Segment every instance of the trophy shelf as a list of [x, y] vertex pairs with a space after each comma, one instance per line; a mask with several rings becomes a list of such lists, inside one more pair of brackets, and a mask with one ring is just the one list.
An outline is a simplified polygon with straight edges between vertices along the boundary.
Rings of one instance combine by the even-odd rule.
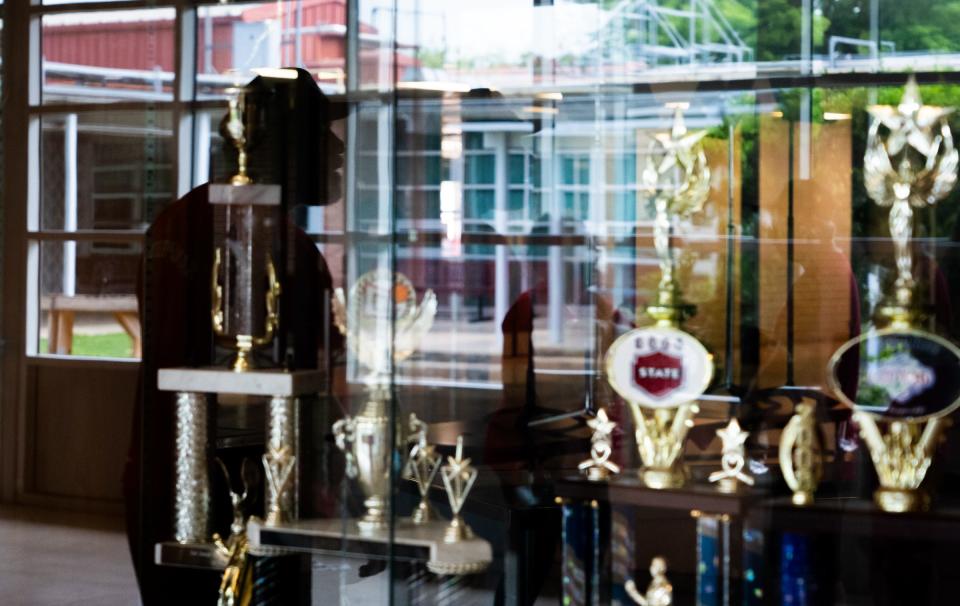
[[482, 538], [473, 538], [450, 543], [444, 542], [444, 533], [450, 521], [438, 519], [419, 526], [400, 521], [392, 528], [361, 530], [355, 521], [336, 518], [306, 520], [269, 527], [258, 520], [250, 520], [247, 531], [252, 549], [274, 548], [331, 555], [378, 559], [394, 559], [425, 562], [429, 570], [438, 574], [472, 574], [484, 571], [492, 561], [492, 550], [490, 544]]
[[718, 490], [715, 485], [690, 483], [682, 488], [660, 489], [648, 488], [639, 477], [630, 477], [631, 471], [626, 469], [621, 475], [602, 482], [591, 481], [584, 478], [566, 478], [556, 483], [556, 496], [560, 498], [584, 502], [601, 501], [613, 504], [672, 510], [699, 511], [715, 514], [737, 517], [746, 515], [751, 506], [765, 497], [765, 493], [754, 489], [728, 493]]
[[761, 501], [748, 515], [748, 522], [752, 527], [773, 529], [782, 532], [793, 532], [810, 534], [847, 535], [893, 539], [909, 539], [925, 541], [943, 541], [948, 542], [960, 540], [960, 509], [953, 507], [940, 507], [927, 511], [892, 513], [883, 511], [870, 500], [861, 498], [818, 498], [813, 504], [803, 507], [793, 505], [789, 497]]

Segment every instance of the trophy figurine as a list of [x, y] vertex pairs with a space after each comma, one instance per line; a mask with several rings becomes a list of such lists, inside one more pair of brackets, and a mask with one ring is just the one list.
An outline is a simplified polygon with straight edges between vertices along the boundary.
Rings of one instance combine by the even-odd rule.
[[409, 423], [411, 439], [407, 442], [413, 442], [403, 474], [405, 478], [413, 480], [416, 484], [420, 495], [420, 502], [411, 515], [411, 520], [414, 525], [422, 525], [433, 519], [435, 515], [429, 503], [428, 497], [430, 488], [440, 468], [441, 456], [436, 453], [434, 446], [427, 442], [427, 425], [411, 413]]
[[[896, 513], [924, 508], [928, 497], [920, 490], [947, 417], [960, 403], [960, 349], [947, 340], [917, 327], [922, 315], [913, 301], [915, 288], [911, 250], [914, 209], [929, 207], [945, 197], [957, 181], [958, 155], [946, 117], [952, 110], [922, 105], [917, 84], [911, 76], [898, 107], [876, 106], [869, 108], [871, 119], [863, 167], [865, 190], [878, 205], [890, 208], [889, 222], [897, 272], [891, 296], [878, 308], [877, 321], [883, 328], [871, 330], [845, 343], [831, 358], [827, 380], [839, 399], [854, 409], [854, 416], [878, 474], [880, 486], [873, 497], [882, 510]], [[841, 380], [851, 368], [856, 370], [856, 382]]]
[[441, 474], [450, 504], [453, 517], [445, 531], [444, 538], [445, 543], [454, 543], [473, 538], [473, 532], [460, 515], [462, 508], [478, 474], [478, 470], [471, 465], [471, 459], [463, 459], [463, 436], [458, 436], [455, 457], [448, 457], [448, 464], [442, 467]]
[[[360, 528], [367, 531], [386, 527], [390, 469], [392, 458], [387, 405], [390, 399], [389, 383], [392, 366], [411, 356], [432, 324], [437, 306], [436, 296], [429, 289], [417, 306], [415, 288], [405, 276], [380, 269], [363, 274], [350, 290], [349, 301], [345, 301], [343, 290], [337, 289], [332, 303], [338, 327], [347, 338], [347, 344], [359, 363], [369, 371], [364, 380], [368, 399], [359, 415], [342, 419], [333, 424], [333, 431], [337, 445], [346, 454], [348, 476], [358, 480], [365, 495], [366, 512], [358, 522]], [[390, 344], [391, 335], [393, 339], [392, 356]]]
[[252, 472], [249, 459], [244, 459], [241, 470], [244, 491], [240, 494], [232, 490], [230, 474], [223, 462], [217, 457], [217, 462], [224, 475], [230, 494], [233, 513], [230, 537], [225, 541], [217, 534], [212, 535], [216, 553], [226, 562], [219, 590], [218, 606], [232, 606], [244, 603], [244, 599], [249, 599], [249, 594], [252, 589], [252, 572], [248, 564], [249, 545], [246, 530], [247, 517], [246, 512], [250, 492]]
[[640, 593], [632, 579], [626, 581], [624, 588], [632, 600], [640, 606], [672, 606], [673, 602], [672, 586], [666, 575], [667, 565], [665, 558], [657, 556], [652, 559], [650, 566], [651, 581], [644, 595]]
[[737, 492], [741, 482], [750, 486], [754, 485], [754, 478], [743, 471], [746, 465], [745, 454], [745, 442], [750, 433], [742, 430], [737, 419], [733, 417], [726, 427], [715, 432], [721, 439], [722, 444], [721, 465], [721, 470], [711, 473], [709, 477], [709, 482], [716, 482], [720, 491], [732, 493]]
[[609, 460], [613, 453], [611, 440], [613, 431], [617, 428], [617, 424], [609, 419], [604, 408], [600, 408], [597, 412], [596, 417], [587, 422], [588, 427], [594, 431], [591, 440], [590, 458], [580, 463], [578, 469], [585, 474], [590, 481], [604, 481], [612, 474], [620, 473], [620, 467]]
[[654, 320], [654, 326], [632, 330], [620, 336], [610, 347], [605, 358], [607, 379], [611, 386], [629, 405], [634, 418], [637, 446], [643, 465], [641, 476], [647, 486], [657, 489], [683, 486], [687, 475], [681, 460], [684, 441], [698, 409], [696, 401], [708, 387], [713, 375], [713, 358], [698, 340], [681, 329], [682, 321], [693, 314], [694, 308], [683, 301], [680, 287], [675, 277], [676, 262], [671, 242], [675, 220], [699, 212], [709, 195], [709, 170], [701, 141], [706, 131], [688, 133], [684, 124], [682, 110], [677, 107], [671, 133], [658, 135], [643, 175], [643, 185], [655, 202], [654, 241], [661, 273], [655, 303], [646, 307], [646, 314]]
[[248, 155], [255, 145], [259, 128], [259, 107], [247, 99], [248, 91], [243, 86], [237, 85], [228, 89], [228, 112], [221, 124], [221, 134], [237, 151], [238, 172], [225, 184], [210, 184], [209, 199], [216, 209], [215, 228], [219, 232], [216, 240], [211, 280], [211, 320], [218, 343], [237, 351], [231, 365], [234, 371], [248, 371], [252, 366], [252, 350], [270, 344], [278, 327], [280, 287], [272, 257], [276, 225], [280, 224], [279, 210], [281, 199], [280, 187], [276, 185], [256, 184], [248, 173]]
[[282, 503], [282, 497], [291, 480], [296, 461], [296, 456], [292, 454], [289, 446], [276, 447], [272, 445], [263, 456], [263, 463], [267, 480], [270, 486], [270, 501], [267, 505], [267, 516], [265, 521], [267, 526], [276, 526], [283, 523], [288, 519], [290, 512], [284, 510]]
[[792, 501], [795, 505], [804, 506], [812, 504], [814, 500], [814, 493], [822, 475], [821, 445], [817, 431], [813, 404], [802, 403], [797, 406], [796, 411], [785, 427], [779, 444], [779, 461], [784, 479], [793, 492]]

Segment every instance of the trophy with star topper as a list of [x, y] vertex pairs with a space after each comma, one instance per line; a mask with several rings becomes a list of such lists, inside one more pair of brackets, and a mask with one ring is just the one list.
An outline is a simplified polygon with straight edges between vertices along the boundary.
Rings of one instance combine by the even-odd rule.
[[[873, 498], [881, 509], [896, 513], [924, 508], [929, 500], [921, 488], [947, 417], [960, 403], [960, 349], [946, 339], [918, 328], [923, 315], [914, 301], [915, 283], [911, 250], [914, 210], [929, 207], [948, 195], [957, 180], [958, 156], [946, 118], [951, 109], [923, 105], [916, 82], [911, 76], [898, 106], [870, 106], [871, 121], [864, 160], [864, 185], [871, 198], [882, 207], [890, 207], [889, 222], [895, 255], [896, 277], [891, 295], [877, 310], [876, 327], [841, 345], [829, 363], [828, 383], [841, 401], [851, 407], [881, 482]], [[852, 368], [856, 381], [841, 381]]]
[[655, 201], [654, 240], [661, 274], [655, 301], [644, 309], [655, 325], [629, 331], [618, 338], [610, 347], [605, 357], [606, 377], [613, 389], [629, 404], [634, 418], [637, 445], [643, 465], [641, 477], [647, 486], [658, 489], [682, 486], [688, 476], [681, 460], [684, 442], [694, 415], [698, 412], [697, 401], [713, 379], [713, 358], [698, 340], [681, 328], [683, 321], [695, 312], [693, 306], [684, 302], [676, 275], [676, 263], [672, 238], [676, 220], [691, 216], [702, 208], [709, 194], [710, 172], [702, 145], [705, 131], [688, 132], [684, 123], [682, 109], [677, 106], [671, 132], [657, 135], [642, 177], [643, 186]]
[[436, 453], [435, 447], [427, 442], [427, 425], [412, 412], [409, 421], [410, 438], [409, 442], [413, 443], [403, 474], [405, 478], [412, 480], [416, 483], [421, 499], [411, 516], [411, 522], [415, 525], [421, 525], [425, 524], [434, 518], [435, 514], [430, 506], [428, 496], [430, 488], [440, 468], [441, 456]]
[[737, 492], [741, 482], [750, 486], [754, 485], [754, 478], [744, 471], [746, 465], [745, 442], [750, 433], [742, 430], [737, 419], [733, 417], [726, 427], [716, 432], [722, 443], [721, 462], [721, 470], [711, 473], [708, 481], [717, 483], [720, 491], [732, 493]]
[[444, 542], [449, 543], [454, 543], [473, 538], [473, 532], [460, 515], [463, 505], [477, 478], [478, 470], [472, 466], [469, 458], [463, 458], [463, 436], [458, 436], [455, 457], [448, 457], [448, 464], [442, 467], [441, 474], [448, 497], [453, 517], [446, 529], [444, 535]]
[[[416, 303], [416, 292], [411, 282], [404, 275], [381, 268], [363, 274], [350, 290], [349, 301], [345, 300], [343, 290], [338, 288], [332, 301], [336, 322], [358, 362], [370, 372], [364, 378], [367, 400], [359, 415], [338, 420], [333, 426], [336, 444], [346, 455], [348, 476], [357, 478], [365, 495], [366, 512], [357, 523], [362, 530], [369, 531], [388, 527], [387, 510], [390, 471], [393, 454], [390, 444], [390, 419], [387, 408], [392, 367], [412, 355], [431, 326], [437, 309], [437, 299], [431, 290], [426, 291], [420, 304]], [[393, 348], [386, 344], [392, 336]]]
[[609, 419], [605, 409], [600, 407], [595, 418], [587, 422], [588, 427], [594, 431], [591, 440], [590, 458], [580, 463], [577, 468], [591, 481], [604, 481], [612, 474], [620, 473], [620, 467], [609, 460], [613, 453], [612, 442], [612, 434], [617, 426], [616, 422]]

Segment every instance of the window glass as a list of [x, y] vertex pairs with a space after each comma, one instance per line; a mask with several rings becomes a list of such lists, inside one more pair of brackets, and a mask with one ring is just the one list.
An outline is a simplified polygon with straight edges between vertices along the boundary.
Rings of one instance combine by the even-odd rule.
[[119, 358], [140, 357], [141, 337], [136, 295], [137, 277], [140, 266], [141, 243], [134, 241], [82, 241], [67, 240], [39, 242], [39, 284], [37, 354]]
[[172, 99], [174, 76], [174, 44], [175, 10], [170, 8], [47, 14], [42, 17], [42, 98], [44, 103], [133, 101], [162, 101]]
[[145, 230], [160, 211], [175, 198], [173, 137], [170, 111], [147, 110], [143, 111], [88, 111], [59, 115], [44, 115], [41, 121], [41, 228], [47, 230]]

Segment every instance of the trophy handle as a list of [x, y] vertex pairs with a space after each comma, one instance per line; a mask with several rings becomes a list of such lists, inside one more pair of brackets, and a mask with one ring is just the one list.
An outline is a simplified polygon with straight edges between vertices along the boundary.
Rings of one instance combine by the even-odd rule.
[[254, 346], [262, 346], [271, 342], [276, 331], [279, 327], [279, 314], [278, 303], [281, 292], [281, 286], [277, 278], [275, 266], [271, 257], [268, 252], [266, 260], [266, 264], [269, 287], [265, 295], [266, 318], [265, 321], [265, 332], [263, 336], [253, 338]]
[[211, 317], [213, 329], [217, 336], [224, 336], [223, 326], [224, 320], [224, 315], [222, 307], [223, 289], [220, 283], [219, 276], [221, 264], [221, 251], [218, 246], [214, 251], [214, 258], [211, 275]]

